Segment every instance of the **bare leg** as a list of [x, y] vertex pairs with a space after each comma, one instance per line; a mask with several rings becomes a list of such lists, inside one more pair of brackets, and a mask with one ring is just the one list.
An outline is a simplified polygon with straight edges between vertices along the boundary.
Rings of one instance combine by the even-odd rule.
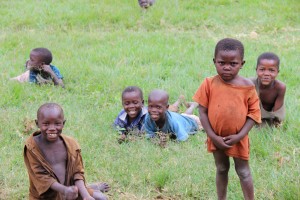
[[169, 109], [167, 110], [174, 112], [178, 112], [179, 111], [179, 107], [182, 102], [185, 101], [185, 97], [182, 95], [180, 95], [177, 101], [170, 105], [169, 104]]
[[247, 160], [243, 160], [238, 158], [234, 158], [235, 165], [235, 169], [239, 177], [244, 197], [245, 200], [253, 200], [254, 198], [254, 189], [253, 182], [250, 170], [249, 164]]
[[187, 105], [188, 105], [187, 110], [183, 113], [192, 115], [195, 108], [196, 108], [200, 105], [198, 103], [194, 102], [188, 102]]
[[218, 200], [225, 200], [227, 195], [228, 176], [228, 172], [230, 167], [229, 157], [222, 151], [220, 150], [218, 150], [213, 153], [215, 161], [216, 168], [216, 184], [217, 190]]
[[107, 200], [108, 198], [107, 199], [106, 194], [105, 196], [102, 192], [98, 191], [94, 191], [93, 194], [93, 198], [96, 200]]

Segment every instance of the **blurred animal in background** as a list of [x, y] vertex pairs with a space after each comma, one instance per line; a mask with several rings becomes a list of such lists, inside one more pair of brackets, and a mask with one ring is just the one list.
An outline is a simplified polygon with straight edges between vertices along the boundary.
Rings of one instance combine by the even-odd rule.
[[138, 2], [141, 8], [147, 9], [148, 8], [154, 4], [155, 2], [155, 0], [138, 0]]

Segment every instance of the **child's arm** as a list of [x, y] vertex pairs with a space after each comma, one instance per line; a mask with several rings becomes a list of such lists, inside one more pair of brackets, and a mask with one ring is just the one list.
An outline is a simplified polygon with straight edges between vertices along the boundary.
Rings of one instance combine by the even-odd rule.
[[58, 78], [57, 76], [53, 71], [50, 66], [51, 65], [43, 65], [42, 70], [47, 73], [51, 76], [53, 81], [55, 85], [59, 85], [64, 88], [64, 84], [62, 79]]
[[75, 186], [65, 186], [57, 182], [54, 182], [51, 186], [50, 188], [53, 190], [54, 190], [60, 193], [67, 199], [77, 199], [78, 195], [78, 188]]
[[231, 147], [232, 146], [226, 143], [225, 143], [222, 137], [217, 135], [213, 130], [208, 119], [208, 110], [207, 108], [200, 105], [199, 104], [199, 108], [200, 120], [202, 125], [209, 138], [211, 138], [212, 142], [220, 149], [223, 150]]
[[256, 122], [252, 119], [248, 117], [247, 118], [246, 122], [240, 131], [236, 134], [227, 136], [223, 138], [223, 139], [227, 145], [233, 145], [237, 143], [246, 136], [251, 129], [255, 123]]
[[82, 199], [87, 200], [95, 200], [93, 199], [95, 198], [91, 197], [86, 188], [83, 180], [79, 180], [75, 181], [75, 184], [78, 188], [80, 194], [82, 198]]
[[284, 102], [284, 98], [286, 90], [286, 88], [285, 84], [281, 83], [283, 82], [278, 82], [278, 95], [276, 99], [274, 104], [273, 111], [277, 111], [278, 110], [283, 106]]

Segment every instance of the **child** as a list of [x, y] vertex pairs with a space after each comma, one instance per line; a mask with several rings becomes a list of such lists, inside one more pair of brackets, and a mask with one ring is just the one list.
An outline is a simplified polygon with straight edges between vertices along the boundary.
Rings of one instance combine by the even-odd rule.
[[29, 199], [76, 199], [80, 197], [83, 199], [99, 199], [104, 200], [108, 198], [99, 190], [104, 190], [108, 191], [109, 187], [105, 184], [101, 189], [101, 185], [94, 184], [88, 189], [86, 188], [85, 183], [84, 171], [80, 148], [77, 142], [72, 138], [62, 134], [65, 122], [63, 110], [58, 104], [52, 103], [47, 103], [38, 108], [36, 123], [40, 130], [32, 134], [27, 140], [24, 149], [24, 159], [27, 169], [29, 177], [30, 185]]
[[147, 9], [148, 7], [152, 6], [155, 2], [155, 0], [138, 0], [138, 2], [141, 8]]
[[263, 124], [267, 124], [271, 126], [280, 127], [285, 116], [284, 98], [286, 89], [286, 85], [282, 82], [276, 79], [279, 72], [280, 59], [276, 54], [269, 52], [265, 52], [258, 57], [257, 64], [256, 68], [257, 78], [251, 78], [256, 87], [256, 89], [260, 99], [260, 103], [261, 115]]
[[123, 109], [121, 111], [118, 115], [114, 122], [114, 126], [119, 132], [121, 136], [120, 137], [118, 141], [121, 143], [121, 142], [125, 141], [126, 137], [126, 135], [130, 132], [134, 131], [138, 133], [142, 133], [144, 130], [144, 121], [147, 111], [147, 110], [144, 106], [143, 92], [142, 91], [139, 87], [133, 86], [129, 86], [124, 89], [121, 96], [122, 100]]
[[193, 98], [199, 105], [200, 120], [207, 135], [207, 147], [208, 151], [213, 153], [216, 166], [216, 183], [218, 199], [226, 199], [228, 180], [228, 173], [230, 166], [229, 157], [233, 157], [236, 171], [240, 179], [242, 190], [244, 195], [244, 199], [254, 199], [254, 191], [252, 178], [248, 162], [249, 158], [249, 143], [248, 134], [255, 122], [259, 123], [261, 122], [259, 106], [259, 100], [253, 84], [250, 80], [238, 75], [239, 70], [241, 69], [245, 62], [243, 59], [244, 55], [244, 48], [241, 42], [235, 39], [225, 38], [217, 43], [213, 61], [218, 75], [211, 77], [205, 79], [195, 94]]
[[[162, 132], [170, 135], [171, 138], [175, 138], [179, 141], [186, 141], [190, 134], [195, 134], [199, 130], [198, 125], [199, 125], [196, 120], [199, 119], [197, 116], [192, 116], [191, 109], [188, 109], [188, 113], [184, 114], [179, 114], [168, 110], [169, 106], [168, 99], [169, 101], [169, 96], [166, 91], [156, 89], [152, 91], [149, 95], [148, 100], [148, 113], [145, 119], [145, 128], [148, 138], [155, 137], [157, 132]], [[195, 105], [191, 107], [192, 109]]]
[[22, 83], [25, 82], [29, 82], [33, 83], [42, 84], [54, 83], [54, 85], [59, 85], [63, 87], [64, 87], [63, 78], [58, 68], [50, 64], [52, 61], [52, 54], [48, 49], [44, 48], [34, 48], [30, 53], [30, 58], [26, 63], [26, 67], [27, 71], [24, 73], [16, 77], [12, 78], [12, 80], [16, 80]]

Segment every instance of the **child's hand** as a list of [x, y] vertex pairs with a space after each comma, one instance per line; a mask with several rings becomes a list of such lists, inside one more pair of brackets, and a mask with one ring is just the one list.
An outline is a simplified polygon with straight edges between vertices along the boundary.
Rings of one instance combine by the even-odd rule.
[[223, 138], [224, 142], [228, 145], [233, 145], [239, 142], [240, 141], [240, 137], [236, 134], [235, 135], [231, 135], [224, 137]]
[[74, 200], [78, 198], [78, 190], [77, 186], [67, 186], [66, 188], [65, 186], [64, 195], [65, 199], [68, 200]]
[[52, 70], [50, 66], [51, 65], [45, 65], [41, 66], [43, 72], [50, 73], [52, 72]]
[[232, 147], [230, 146], [232, 145], [225, 143], [224, 138], [225, 137], [217, 136], [213, 139], [213, 143], [219, 148], [217, 149], [224, 150]]

